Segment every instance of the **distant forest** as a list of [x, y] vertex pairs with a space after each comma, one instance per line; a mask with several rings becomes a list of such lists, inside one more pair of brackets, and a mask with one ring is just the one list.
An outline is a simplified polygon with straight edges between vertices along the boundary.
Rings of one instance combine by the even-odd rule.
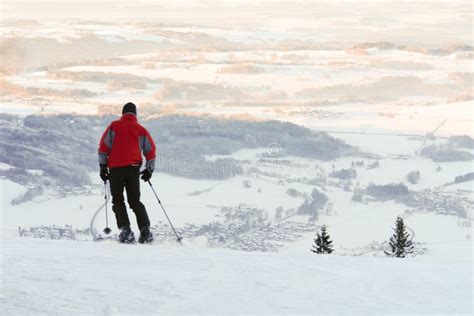
[[[150, 132], [157, 145], [157, 171], [183, 177], [213, 179], [223, 179], [243, 173], [242, 162], [230, 157], [210, 160], [206, 159], [207, 155], [230, 155], [240, 149], [266, 147], [272, 144], [278, 144], [278, 151], [273, 153], [273, 157], [278, 158], [290, 155], [326, 161], [358, 153], [357, 149], [322, 132], [315, 132], [295, 124], [277, 121], [265, 121], [261, 122], [223, 119], [207, 116], [170, 115], [141, 122]], [[114, 116], [101, 117], [95, 116], [60, 115], [50, 116], [31, 115], [24, 118], [6, 114], [0, 114], [0, 162], [12, 165], [14, 169], [0, 171], [0, 175], [22, 184], [32, 183], [73, 187], [80, 187], [91, 183], [87, 172], [98, 171], [97, 149], [100, 136], [111, 121], [119, 118]], [[40, 172], [29, 172], [29, 170], [39, 170]]]

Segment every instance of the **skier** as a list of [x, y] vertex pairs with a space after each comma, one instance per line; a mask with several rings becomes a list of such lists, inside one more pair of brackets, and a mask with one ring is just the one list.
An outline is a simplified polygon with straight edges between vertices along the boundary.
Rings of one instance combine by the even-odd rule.
[[[140, 200], [140, 185], [139, 181], [140, 175], [145, 182], [149, 181], [154, 170], [155, 160], [155, 144], [149, 133], [137, 120], [137, 109], [135, 104], [130, 102], [124, 105], [121, 118], [111, 123], [104, 132], [101, 138], [98, 151], [100, 168], [100, 177], [105, 182], [110, 179], [110, 187], [112, 198], [112, 208], [117, 220], [117, 225], [120, 230], [119, 241], [125, 243], [132, 243], [136, 240], [130, 226], [129, 219], [124, 201], [123, 190], [126, 189], [128, 204], [135, 214], [140, 232], [138, 243], [153, 242], [153, 236], [149, 229], [150, 223], [145, 207]], [[140, 169], [142, 162], [142, 151], [146, 159], [145, 168], [140, 174]]]

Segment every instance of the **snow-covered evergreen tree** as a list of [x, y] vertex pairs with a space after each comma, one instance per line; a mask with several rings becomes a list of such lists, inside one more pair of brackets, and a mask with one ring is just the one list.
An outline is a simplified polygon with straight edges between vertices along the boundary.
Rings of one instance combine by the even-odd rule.
[[412, 253], [414, 248], [412, 243], [410, 234], [408, 233], [405, 225], [401, 217], [397, 217], [396, 223], [396, 227], [394, 229], [394, 233], [390, 239], [389, 243], [391, 250], [391, 252], [384, 251], [387, 255], [391, 256], [404, 258], [408, 254]]
[[325, 224], [321, 227], [321, 231], [317, 233], [316, 238], [312, 247], [311, 251], [318, 254], [329, 254], [333, 252], [332, 240], [330, 240], [330, 236], [327, 232], [327, 228]]

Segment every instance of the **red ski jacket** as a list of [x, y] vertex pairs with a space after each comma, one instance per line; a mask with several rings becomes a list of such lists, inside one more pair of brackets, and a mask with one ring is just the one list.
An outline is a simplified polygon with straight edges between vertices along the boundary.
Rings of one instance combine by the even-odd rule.
[[147, 130], [139, 124], [135, 115], [130, 113], [124, 113], [120, 119], [112, 122], [106, 129], [101, 138], [98, 151], [100, 164], [106, 164], [110, 168], [134, 165], [140, 165], [142, 161], [142, 152], [146, 159], [146, 166], [150, 171], [154, 171], [155, 157], [155, 143]]

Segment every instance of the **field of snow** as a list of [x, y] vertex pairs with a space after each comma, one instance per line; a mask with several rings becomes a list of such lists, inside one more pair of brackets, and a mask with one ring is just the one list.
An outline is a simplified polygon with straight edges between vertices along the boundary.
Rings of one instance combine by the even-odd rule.
[[20, 239], [2, 235], [2, 293], [0, 300], [3, 315], [33, 314], [38, 315], [89, 315], [198, 314], [352, 314], [368, 315], [395, 314], [472, 314], [471, 260], [433, 260], [429, 258], [401, 259], [324, 256], [313, 255], [308, 252], [297, 254], [258, 254], [217, 249], [204, 249], [194, 246], [146, 246], [120, 245], [113, 243], [75, 243], [73, 247], [69, 241], [57, 241]]
[[[0, 112], [15, 113], [23, 115], [34, 113], [70, 113], [93, 114], [115, 113], [124, 102], [132, 100], [148, 115], [167, 113], [207, 113], [223, 115], [250, 115], [258, 118], [286, 120], [316, 129], [346, 131], [426, 134], [446, 119], [437, 135], [474, 135], [472, 118], [474, 109], [472, 90], [473, 69], [471, 24], [465, 13], [471, 7], [469, 1], [461, 0], [448, 3], [417, 1], [406, 2], [385, 1], [383, 5], [372, 1], [362, 1], [345, 6], [343, 2], [326, 3], [314, 2], [313, 16], [309, 18], [305, 3], [273, 4], [265, 2], [249, 6], [238, 2], [215, 4], [214, 16], [195, 3], [173, 3], [154, 11], [160, 15], [159, 23], [145, 19], [134, 22], [132, 18], [120, 23], [112, 21], [42, 19], [25, 21], [7, 20], [0, 27], [0, 39], [10, 47], [3, 54], [8, 63], [0, 67], [0, 85], [4, 91], [0, 97]], [[248, 10], [261, 13], [258, 22], [245, 23], [252, 16], [224, 17]], [[21, 11], [22, 4], [6, 6], [7, 12]], [[194, 17], [183, 22], [182, 10], [192, 12]], [[143, 1], [133, 9], [153, 7], [152, 3]], [[357, 12], [372, 13], [365, 19], [353, 15]], [[164, 14], [175, 10], [182, 15]], [[293, 17], [284, 16], [289, 9]], [[126, 6], [119, 5], [116, 9], [123, 10]], [[83, 47], [89, 48], [81, 54]]]

